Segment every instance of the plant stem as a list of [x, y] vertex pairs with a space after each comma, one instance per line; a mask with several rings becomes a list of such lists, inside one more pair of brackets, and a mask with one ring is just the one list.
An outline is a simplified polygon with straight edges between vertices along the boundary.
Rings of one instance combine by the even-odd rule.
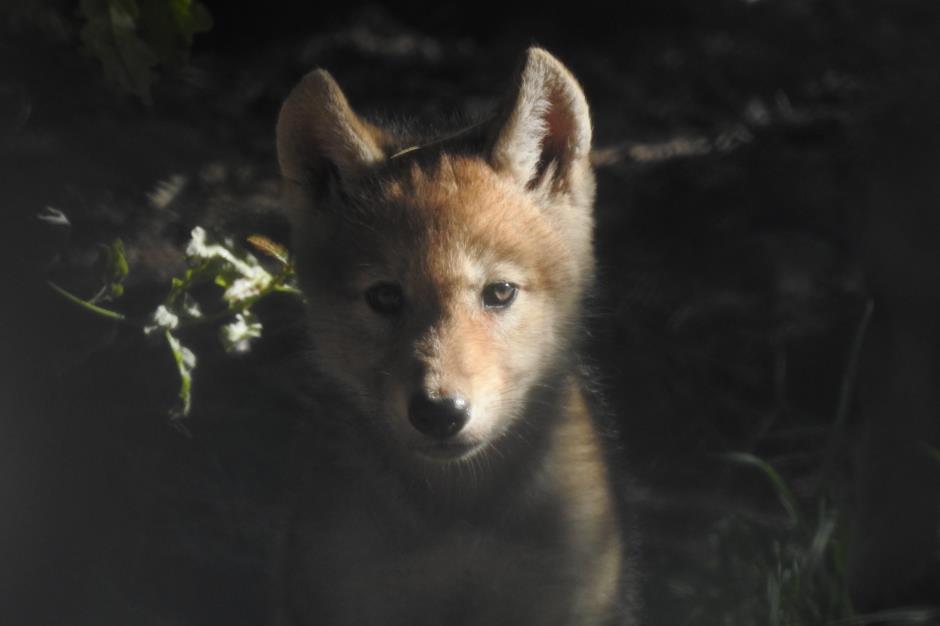
[[84, 300], [74, 295], [50, 281], [46, 283], [56, 292], [73, 303], [91, 312], [103, 317], [114, 320], [123, 322], [127, 321], [126, 316], [120, 313], [100, 307], [90, 302]]

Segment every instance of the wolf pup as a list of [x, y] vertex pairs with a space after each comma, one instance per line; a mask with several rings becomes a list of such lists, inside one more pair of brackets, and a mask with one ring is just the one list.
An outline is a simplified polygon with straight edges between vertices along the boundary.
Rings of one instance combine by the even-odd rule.
[[331, 74], [319, 69], [305, 76], [283, 105], [277, 125], [277, 150], [292, 218], [294, 262], [307, 302], [312, 361], [324, 382], [308, 430], [297, 443], [295, 502], [281, 540], [275, 567], [276, 623], [290, 626], [596, 625], [635, 624], [630, 542], [603, 447], [587, 405], [576, 357], [583, 304], [593, 278], [592, 213], [595, 185], [589, 158], [592, 135], [588, 104], [573, 74], [543, 49], [529, 49], [504, 105], [491, 120], [443, 137], [420, 137], [375, 125], [356, 115]]

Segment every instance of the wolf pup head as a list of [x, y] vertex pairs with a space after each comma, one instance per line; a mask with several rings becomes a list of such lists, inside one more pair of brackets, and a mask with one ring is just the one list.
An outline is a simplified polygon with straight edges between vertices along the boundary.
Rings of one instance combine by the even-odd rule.
[[500, 450], [517, 424], [551, 411], [550, 403], [539, 400], [570, 367], [583, 298], [593, 276], [592, 223], [594, 181], [589, 162], [591, 127], [587, 102], [574, 76], [544, 49], [528, 49], [503, 106], [490, 121], [446, 138], [417, 144], [359, 118], [330, 74], [320, 69], [305, 76], [283, 105], [277, 125], [277, 148], [294, 230], [292, 249], [302, 288], [308, 300], [308, 318], [316, 366], [358, 407], [363, 426], [402, 455], [421, 464], [452, 463]]

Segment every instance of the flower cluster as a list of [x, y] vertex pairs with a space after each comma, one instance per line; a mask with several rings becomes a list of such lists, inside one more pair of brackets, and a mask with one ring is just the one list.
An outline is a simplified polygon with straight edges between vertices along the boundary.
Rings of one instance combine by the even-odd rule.
[[253, 313], [248, 311], [236, 314], [234, 321], [223, 326], [220, 331], [220, 338], [226, 351], [230, 353], [244, 353], [250, 350], [250, 342], [261, 337], [262, 325]]
[[143, 327], [143, 332], [148, 335], [160, 330], [171, 331], [177, 328], [179, 324], [179, 316], [170, 311], [165, 305], [161, 304], [157, 308], [151, 315], [150, 322]]
[[[174, 356], [181, 380], [180, 402], [173, 414], [181, 417], [189, 413], [191, 401], [190, 394], [192, 373], [196, 365], [195, 354], [180, 342], [177, 333], [185, 327], [202, 322], [229, 319], [219, 330], [219, 338], [226, 352], [239, 355], [248, 352], [253, 342], [262, 336], [262, 323], [249, 309], [254, 302], [277, 288], [291, 290], [286, 283], [290, 275], [290, 267], [285, 257], [279, 260], [285, 270], [275, 276], [270, 272], [249, 252], [237, 249], [231, 240], [223, 239], [220, 243], [212, 242], [204, 228], [196, 226], [193, 230], [185, 252], [190, 266], [183, 276], [173, 280], [173, 286], [165, 301], [156, 308], [143, 327], [145, 334], [163, 333]], [[203, 283], [213, 283], [222, 288], [223, 309], [207, 316], [191, 293], [192, 288]]]
[[[189, 267], [182, 275], [173, 278], [169, 294], [146, 319], [138, 322], [117, 311], [100, 305], [119, 298], [124, 290], [123, 282], [129, 271], [122, 242], [118, 239], [109, 246], [102, 246], [105, 262], [105, 283], [91, 299], [82, 299], [50, 281], [49, 286], [58, 294], [77, 305], [98, 315], [127, 324], [136, 325], [148, 336], [162, 336], [170, 350], [179, 374], [179, 401], [170, 413], [174, 419], [188, 416], [191, 406], [192, 375], [197, 363], [196, 355], [180, 341], [180, 334], [190, 327], [220, 323], [219, 338], [226, 353], [245, 354], [262, 334], [262, 323], [250, 308], [259, 300], [276, 291], [302, 297], [294, 282], [294, 273], [285, 248], [261, 235], [251, 235], [246, 239], [249, 244], [272, 260], [271, 265], [279, 269], [270, 272], [251, 252], [235, 246], [232, 240], [211, 241], [204, 228], [195, 227], [185, 251]], [[213, 284], [221, 289], [221, 306], [209, 306], [202, 287]], [[203, 298], [208, 310], [205, 314], [196, 296]], [[47, 219], [58, 220], [65, 218], [58, 214]]]

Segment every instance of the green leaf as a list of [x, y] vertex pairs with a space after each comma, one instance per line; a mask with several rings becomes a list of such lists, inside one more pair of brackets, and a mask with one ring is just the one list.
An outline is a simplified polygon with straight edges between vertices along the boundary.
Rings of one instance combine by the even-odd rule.
[[208, 10], [202, 3], [192, 0], [170, 0], [167, 4], [172, 15], [178, 31], [187, 44], [191, 44], [194, 35], [211, 29], [213, 24], [211, 16]]
[[79, 8], [87, 22], [79, 32], [86, 52], [101, 61], [107, 80], [120, 88], [136, 95], [147, 104], [151, 103], [150, 88], [154, 80], [153, 68], [159, 61], [158, 55], [139, 37], [137, 30], [140, 11], [135, 0], [83, 0]]
[[103, 258], [103, 279], [104, 285], [95, 300], [101, 297], [113, 300], [124, 294], [123, 282], [130, 271], [127, 262], [123, 242], [119, 239], [115, 239], [110, 246], [100, 245]]
[[182, 345], [177, 337], [167, 330], [165, 336], [174, 358], [180, 378], [179, 404], [170, 411], [171, 418], [176, 419], [187, 417], [191, 409], [192, 373], [196, 366], [196, 358], [192, 351]]
[[108, 267], [109, 277], [113, 282], [122, 283], [128, 274], [129, 268], [126, 257], [123, 241], [119, 238], [113, 241], [109, 249], [110, 253]]
[[212, 20], [209, 11], [203, 4], [194, 0], [81, 0], [80, 11], [85, 21], [80, 33], [84, 51], [101, 62], [107, 80], [121, 89], [136, 95], [148, 105], [151, 101], [151, 87], [154, 82], [156, 65], [181, 66], [187, 62], [194, 35], [211, 30]]
[[153, 69], [161, 59], [140, 37], [137, 31], [137, 19], [139, 11], [134, 0], [111, 0], [110, 9], [111, 27], [116, 49], [124, 70], [122, 75], [123, 85], [127, 90], [140, 97], [145, 104], [151, 104], [150, 88], [155, 78]]
[[163, 64], [173, 66], [181, 66], [188, 61], [189, 52], [196, 34], [210, 30], [212, 26], [211, 16], [205, 6], [193, 0], [141, 0], [143, 35], [148, 44], [156, 51]]

